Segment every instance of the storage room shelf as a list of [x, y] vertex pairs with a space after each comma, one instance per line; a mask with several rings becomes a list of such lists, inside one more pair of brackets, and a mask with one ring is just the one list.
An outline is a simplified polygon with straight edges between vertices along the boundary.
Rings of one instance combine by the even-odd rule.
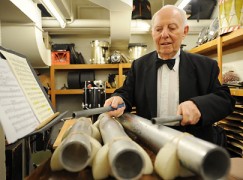
[[207, 54], [212, 54], [216, 53], [217, 49], [217, 41], [219, 40], [215, 39], [213, 40], [208, 42], [192, 49], [189, 51], [192, 53]]
[[232, 96], [243, 96], [243, 89], [239, 89], [231, 88], [230, 91]]
[[78, 65], [80, 64], [63, 65], [56, 65], [52, 66], [52, 68], [58, 70], [63, 70], [61, 69], [65, 70], [80, 69], [109, 69], [111, 69], [126, 68], [130, 68], [131, 66], [131, 64], [130, 63], [126, 63], [124, 64], [82, 64]]
[[[124, 69], [128, 69], [132, 66], [131, 65], [130, 63], [120, 63], [118, 64], [80, 64], [60, 65], [55, 65], [51, 66], [50, 71], [51, 85], [51, 89], [48, 93], [50, 94], [52, 103], [55, 108], [56, 106], [56, 95], [73, 95], [84, 94], [84, 90], [82, 89], [68, 89], [62, 90], [56, 89], [56, 84], [55, 86], [56, 80], [56, 72], [59, 71], [78, 70], [86, 69], [87, 70], [96, 70], [94, 71], [103, 70], [117, 70], [118, 74], [118, 87], [122, 86], [123, 82], [123, 71]], [[113, 88], [109, 89], [106, 89], [106, 93], [110, 94], [114, 92], [116, 90]]]
[[208, 54], [213, 54], [217, 53], [218, 45], [218, 43], [221, 43], [222, 47], [225, 48], [235, 48], [242, 45], [243, 43], [243, 29], [239, 29], [237, 30], [232, 32], [221, 36], [216, 39], [213, 40], [201, 45], [190, 50], [191, 53]]
[[222, 83], [222, 57], [224, 53], [225, 50], [232, 49], [243, 46], [243, 29], [239, 29], [232, 32], [219, 36], [218, 38], [201, 45], [190, 50], [189, 52], [194, 53], [196, 53], [206, 55], [211, 55], [216, 54], [217, 56], [218, 65], [220, 70], [219, 79]]
[[[74, 94], [83, 94], [84, 92], [84, 90], [82, 89], [69, 89], [65, 90], [54, 90], [54, 93], [57, 95], [64, 95], [67, 94], [65, 95]], [[107, 89], [105, 90], [107, 94], [112, 93], [116, 90], [114, 89]]]

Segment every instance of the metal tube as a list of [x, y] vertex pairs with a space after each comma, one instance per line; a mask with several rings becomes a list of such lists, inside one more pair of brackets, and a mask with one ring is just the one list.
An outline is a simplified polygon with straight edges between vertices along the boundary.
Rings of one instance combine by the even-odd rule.
[[92, 115], [98, 114], [110, 111], [112, 110], [112, 107], [108, 106], [106, 107], [96, 108], [84, 110], [78, 111], [73, 112], [72, 116], [73, 118], [82, 117], [88, 117]]
[[110, 106], [102, 107], [98, 108], [94, 108], [85, 110], [77, 111], [73, 112], [72, 117], [74, 118], [83, 117], [87, 117], [93, 115], [104, 113], [110, 111], [117, 110], [115, 109], [120, 108], [126, 106], [123, 104], [119, 104], [117, 108], [114, 108]]
[[216, 145], [200, 139], [193, 136], [182, 136], [182, 132], [173, 129], [162, 125], [152, 125], [151, 121], [133, 114], [125, 113], [121, 117], [117, 118], [124, 128], [132, 132], [145, 142], [157, 153], [167, 142], [173, 142], [173, 138], [174, 139], [181, 136], [177, 148], [178, 148], [178, 155], [179, 159], [183, 166], [187, 168], [193, 172], [200, 175], [204, 179], [218, 179], [227, 176], [230, 168], [230, 159], [229, 155], [225, 149]]
[[81, 118], [83, 119], [78, 120], [69, 130], [64, 138], [61, 143], [54, 152], [51, 159], [51, 169], [54, 170], [60, 170], [64, 169], [71, 172], [77, 172], [82, 170], [83, 169], [90, 163], [92, 147], [89, 136], [91, 136], [92, 132], [91, 126], [92, 124], [90, 119], [86, 118]]
[[158, 124], [165, 125], [163, 124], [174, 122], [172, 123], [177, 122], [179, 126], [181, 119], [182, 121], [182, 116], [180, 115], [176, 115], [178, 116], [170, 116], [156, 117], [151, 119], [152, 123], [154, 124]]
[[111, 169], [113, 175], [118, 179], [139, 179], [142, 175], [144, 168], [144, 163], [145, 163], [142, 155], [139, 151], [136, 146], [129, 137], [128, 137], [123, 128], [117, 121], [105, 113], [104, 113], [99, 116], [99, 127], [103, 140], [105, 144], [109, 143], [109, 151], [108, 156]]

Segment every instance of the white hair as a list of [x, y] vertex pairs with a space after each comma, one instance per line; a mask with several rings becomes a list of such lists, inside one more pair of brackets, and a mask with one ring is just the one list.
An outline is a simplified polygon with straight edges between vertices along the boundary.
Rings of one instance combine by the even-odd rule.
[[177, 10], [181, 15], [181, 17], [183, 22], [184, 28], [187, 24], [187, 17], [186, 12], [182, 9], [181, 9], [174, 5], [166, 5], [164, 6], [156, 12], [153, 16], [151, 22], [153, 28], [154, 22], [154, 20], [160, 10], [167, 8], [169, 8]]

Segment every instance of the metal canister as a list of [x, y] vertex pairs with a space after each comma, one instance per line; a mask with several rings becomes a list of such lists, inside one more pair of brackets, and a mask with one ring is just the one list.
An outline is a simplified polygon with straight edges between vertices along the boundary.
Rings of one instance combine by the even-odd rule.
[[110, 46], [109, 42], [105, 41], [94, 40], [90, 42], [91, 46], [91, 58], [90, 60], [91, 64], [105, 64], [109, 62], [110, 56]]
[[138, 43], [130, 43], [128, 47], [130, 60], [132, 61], [142, 56], [146, 53], [147, 49], [147, 45], [146, 44]]

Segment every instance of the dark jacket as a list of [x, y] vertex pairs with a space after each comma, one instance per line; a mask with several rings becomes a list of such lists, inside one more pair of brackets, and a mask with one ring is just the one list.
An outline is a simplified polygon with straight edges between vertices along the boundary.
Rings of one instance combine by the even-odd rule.
[[[231, 95], [228, 87], [220, 84], [218, 79], [219, 71], [217, 61], [211, 59], [207, 57], [196, 54], [193, 54], [181, 51], [180, 55], [179, 74], [179, 103], [189, 100], [192, 100], [197, 106], [201, 113], [201, 118], [199, 122], [196, 126], [179, 127], [179, 130], [183, 131], [198, 131], [197, 127], [205, 127], [205, 129], [212, 126], [212, 124], [222, 119], [231, 113], [234, 109], [235, 101]], [[116, 90], [113, 96], [118, 95], [122, 97], [126, 105], [126, 111], [130, 111], [134, 105], [136, 108], [137, 115], [149, 119], [157, 116], [157, 73], [155, 65], [155, 61], [158, 55], [156, 51], [154, 51], [138, 59], [133, 61], [132, 66], [122, 87]], [[188, 130], [188, 128], [192, 128], [192, 130]], [[193, 132], [194, 135], [197, 135]]]

